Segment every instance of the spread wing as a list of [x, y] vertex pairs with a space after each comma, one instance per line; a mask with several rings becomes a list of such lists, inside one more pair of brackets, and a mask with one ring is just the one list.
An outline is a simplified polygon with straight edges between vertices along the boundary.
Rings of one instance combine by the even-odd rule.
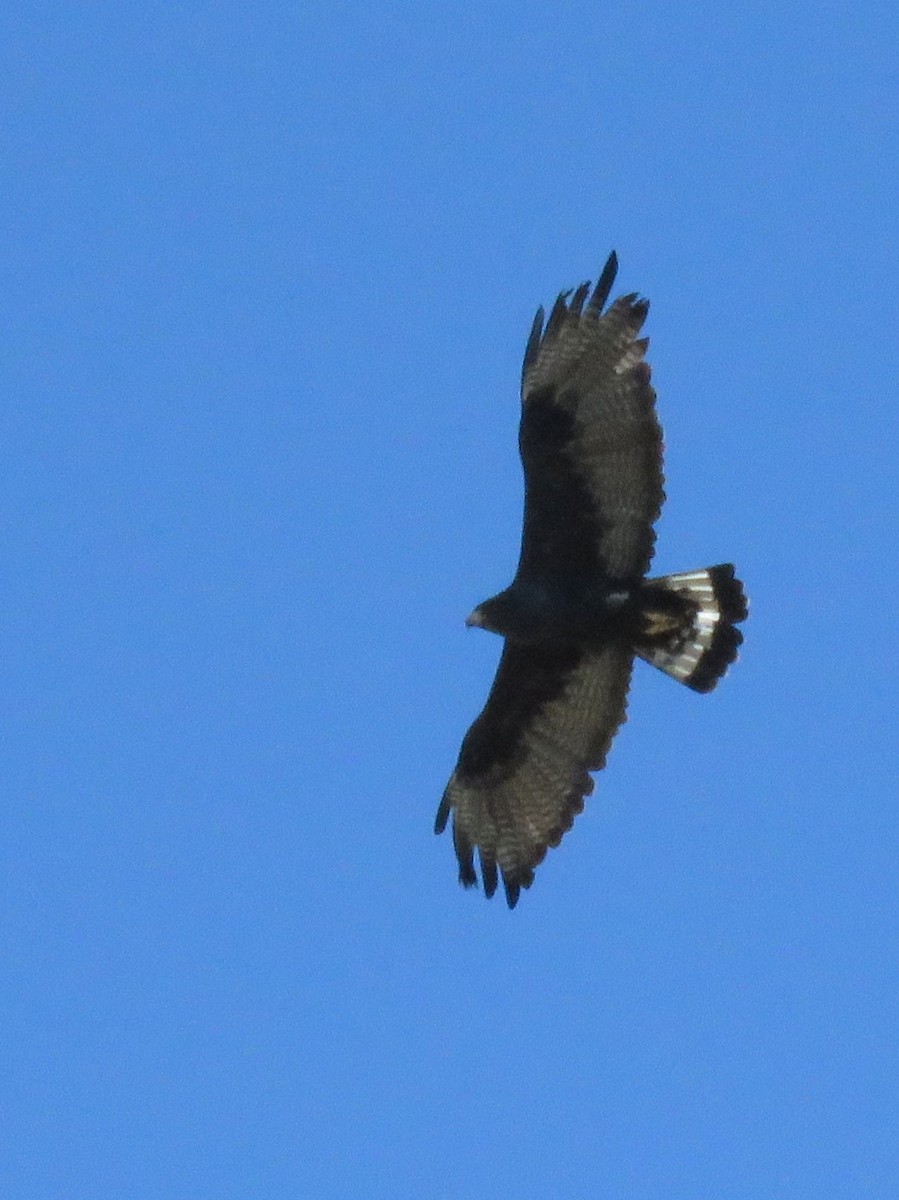
[[518, 577], [578, 578], [623, 580], [641, 578], [648, 568], [654, 545], [653, 525], [663, 502], [662, 435], [654, 410], [655, 395], [644, 356], [648, 342], [638, 337], [649, 303], [632, 294], [618, 299], [602, 314], [617, 268], [617, 257], [612, 253], [591, 296], [589, 283], [559, 296], [544, 327], [543, 309], [537, 311], [525, 353], [522, 374], [522, 411], [519, 440], [525, 476], [525, 513]]
[[478, 849], [484, 890], [489, 897], [495, 892], [500, 871], [510, 908], [516, 904], [520, 889], [530, 887], [535, 869], [549, 848], [557, 845], [594, 787], [588, 772], [602, 767], [615, 732], [624, 719], [633, 657], [630, 647], [613, 642], [597, 653], [566, 646], [521, 646], [507, 641], [486, 706], [465, 737], [456, 767], [440, 804], [435, 829], [442, 833], [452, 810], [454, 842], [463, 885], [476, 884], [473, 854]]

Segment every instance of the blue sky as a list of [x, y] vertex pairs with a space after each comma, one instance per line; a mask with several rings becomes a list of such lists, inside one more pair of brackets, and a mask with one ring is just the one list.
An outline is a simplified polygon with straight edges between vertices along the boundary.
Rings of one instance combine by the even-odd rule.
[[[10, 5], [3, 14], [2, 363], [2, 923], [0, 1188], [15, 1200], [533, 1198], [892, 1200], [899, 1188], [896, 1100], [899, 1071], [899, 825], [895, 785], [898, 129], [895, 13], [889, 5], [683, 5], [331, 3]], [[587, 809], [514, 912], [457, 888], [451, 844], [430, 827], [462, 736], [488, 691], [500, 643], [462, 625], [473, 604], [506, 584], [517, 560], [522, 490], [516, 443], [518, 366], [534, 308], [598, 271], [613, 246], [621, 259], [618, 289], [650, 296], [651, 357], [667, 445], [667, 506], [659, 527], [659, 572], [734, 559], [753, 599], [742, 658], [714, 696], [695, 696], [638, 663], [629, 715]]]

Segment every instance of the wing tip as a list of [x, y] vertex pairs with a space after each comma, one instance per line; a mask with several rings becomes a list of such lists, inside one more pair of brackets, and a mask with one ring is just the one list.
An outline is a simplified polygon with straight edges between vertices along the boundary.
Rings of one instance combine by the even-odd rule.
[[503, 882], [507, 905], [510, 910], [514, 909], [518, 903], [521, 891], [529, 889], [534, 879], [533, 868], [519, 868], [513, 871], [503, 873]]
[[479, 854], [482, 882], [484, 891], [487, 898], [491, 898], [495, 894], [498, 884], [498, 870], [496, 862], [491, 856], [480, 849]]
[[545, 314], [544, 307], [540, 306], [536, 311], [526, 346], [522, 367], [522, 384], [529, 369], [536, 359], [543, 338]]
[[[550, 311], [548, 320], [542, 307], [537, 310], [527, 342], [522, 367], [522, 387], [529, 370], [538, 359], [541, 347], [556, 336], [570, 318], [575, 324], [585, 315], [597, 320], [603, 316], [603, 309], [607, 302], [618, 273], [619, 263], [617, 252], [612, 249], [591, 292], [590, 281], [581, 284], [575, 291], [567, 290], [560, 293]], [[648, 301], [640, 299], [635, 294], [615, 302], [615, 306], [625, 302], [629, 303], [636, 316], [636, 330], [643, 323], [648, 309]]]
[[618, 272], [619, 264], [617, 253], [614, 249], [610, 252], [589, 301], [588, 309], [595, 313], [599, 313], [607, 301]]
[[435, 836], [444, 833], [452, 807], [449, 795], [449, 787], [444, 792], [435, 817], [434, 830]]
[[[472, 837], [460, 824], [457, 813], [453, 815], [452, 829], [453, 843], [458, 865], [458, 881], [464, 889], [476, 888], [480, 881], [486, 899], [490, 899], [497, 893], [501, 881], [507, 904], [510, 910], [517, 906], [522, 891], [530, 888], [534, 880], [536, 868], [543, 862], [549, 850], [557, 847], [584, 807], [586, 798], [593, 791], [594, 781], [589, 769], [584, 769], [582, 775], [568, 793], [557, 823], [547, 830], [540, 843], [501, 848], [491, 839], [484, 845], [477, 836]], [[449, 784], [441, 800], [435, 822], [435, 834], [443, 833], [454, 810], [450, 795], [453, 786]], [[479, 870], [475, 865], [476, 855]]]

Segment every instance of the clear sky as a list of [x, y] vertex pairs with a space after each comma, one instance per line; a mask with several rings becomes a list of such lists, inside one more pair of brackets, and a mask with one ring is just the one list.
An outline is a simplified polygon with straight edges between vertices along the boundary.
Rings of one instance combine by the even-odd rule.
[[[0, 1192], [11, 1200], [565, 1199], [894, 1200], [899, 1193], [899, 820], [896, 769], [899, 18], [893, 4], [497, 3], [12, 3], [0, 17], [2, 121], [2, 714]], [[742, 658], [713, 696], [696, 696], [638, 663], [625, 725], [585, 812], [514, 911], [458, 888], [450, 838], [433, 838], [432, 818], [464, 733], [487, 694], [501, 644], [462, 623], [475, 603], [508, 583], [517, 558], [521, 510], [517, 380], [533, 310], [598, 271], [613, 246], [622, 261], [617, 288], [650, 296], [651, 360], [666, 437], [667, 506], [659, 527], [658, 572], [735, 560], [753, 602]]]

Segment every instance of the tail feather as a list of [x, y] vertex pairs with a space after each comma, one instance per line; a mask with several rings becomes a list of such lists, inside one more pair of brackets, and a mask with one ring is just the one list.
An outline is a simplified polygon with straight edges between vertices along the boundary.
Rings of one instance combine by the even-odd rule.
[[743, 638], [736, 626], [748, 616], [747, 602], [741, 582], [735, 577], [733, 564], [723, 564], [704, 569], [646, 580], [641, 591], [641, 629], [634, 642], [635, 652], [646, 661], [698, 692], [710, 692], [735, 659]]

